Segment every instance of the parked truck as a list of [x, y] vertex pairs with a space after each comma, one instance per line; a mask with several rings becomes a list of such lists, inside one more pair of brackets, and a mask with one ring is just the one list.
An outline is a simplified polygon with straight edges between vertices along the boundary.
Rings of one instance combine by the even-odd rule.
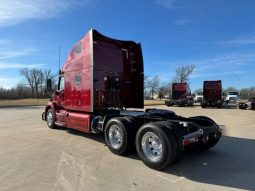
[[204, 81], [203, 88], [203, 101], [202, 99], [201, 106], [202, 108], [206, 108], [208, 106], [222, 108], [224, 102], [222, 98], [222, 84], [221, 80], [218, 80], [214, 81]]
[[203, 93], [199, 93], [195, 95], [193, 99], [195, 103], [201, 103], [203, 99]]
[[184, 83], [173, 83], [172, 86], [172, 96], [170, 100], [165, 101], [165, 105], [170, 106], [176, 105], [179, 106], [192, 106], [194, 102], [192, 98], [190, 89], [188, 84], [186, 82]]
[[237, 103], [239, 100], [238, 92], [236, 91], [229, 91], [228, 93], [227, 91], [226, 99], [225, 100], [227, 104], [230, 103]]
[[[169, 110], [155, 109], [137, 110], [143, 108], [143, 81], [144, 73], [142, 52], [140, 44], [133, 41], [124, 41], [106, 37], [95, 30], [91, 29], [71, 50], [63, 67], [59, 74], [58, 86], [57, 90], [51, 90], [51, 80], [47, 80], [47, 89], [53, 93], [42, 115], [42, 119], [46, 121], [49, 128], [66, 127], [87, 133], [100, 134], [104, 134], [105, 140], [108, 147], [111, 152], [117, 155], [124, 155], [135, 149], [143, 162], [149, 167], [157, 170], [161, 170], [176, 161], [180, 159], [185, 148], [189, 145], [193, 145], [200, 150], [206, 150], [214, 146], [219, 140], [221, 136], [221, 132], [219, 126], [210, 118], [204, 116], [188, 117], [190, 118], [182, 117]], [[138, 108], [132, 110], [128, 108]]]

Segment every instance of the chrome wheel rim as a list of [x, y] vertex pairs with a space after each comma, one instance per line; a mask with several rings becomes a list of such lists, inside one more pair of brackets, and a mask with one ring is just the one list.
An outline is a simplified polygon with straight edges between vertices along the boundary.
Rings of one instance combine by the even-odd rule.
[[52, 112], [48, 112], [47, 117], [47, 122], [48, 126], [51, 126], [53, 122], [53, 116]]
[[112, 125], [109, 130], [109, 140], [111, 145], [114, 149], [118, 149], [122, 146], [123, 142], [123, 139], [124, 135], [122, 129], [117, 126], [118, 125]]
[[163, 154], [162, 151], [163, 151], [162, 146], [162, 142], [159, 137], [159, 136], [152, 132], [148, 132], [144, 134], [142, 138], [142, 149], [144, 153], [147, 158], [154, 162], [156, 162], [162, 159]]

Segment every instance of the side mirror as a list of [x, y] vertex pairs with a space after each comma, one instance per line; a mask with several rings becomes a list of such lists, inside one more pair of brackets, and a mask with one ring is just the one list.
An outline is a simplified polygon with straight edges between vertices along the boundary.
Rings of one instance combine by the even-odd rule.
[[51, 79], [47, 79], [47, 82], [46, 87], [47, 91], [52, 91], [52, 80]]

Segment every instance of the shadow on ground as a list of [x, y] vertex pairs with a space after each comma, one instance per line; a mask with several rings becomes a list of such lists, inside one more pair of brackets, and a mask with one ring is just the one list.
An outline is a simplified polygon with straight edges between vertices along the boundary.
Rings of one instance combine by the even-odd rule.
[[[223, 136], [220, 141], [215, 147], [210, 150], [200, 153], [185, 152], [184, 155], [180, 161], [163, 171], [163, 173], [177, 175], [196, 182], [204, 183], [208, 184], [228, 187], [249, 190], [255, 190], [255, 154], [254, 150], [255, 146], [255, 140], [249, 139], [239, 138], [233, 137]], [[60, 128], [60, 130], [65, 130], [69, 133], [73, 135], [80, 136], [91, 139], [100, 143], [105, 144], [104, 135], [90, 135], [72, 129]], [[135, 160], [140, 160], [135, 151], [127, 156], [123, 156]]]
[[170, 174], [177, 174], [193, 181], [209, 184], [241, 189], [250, 190], [255, 190], [255, 154], [254, 150], [255, 144], [255, 140], [239, 138], [231, 137], [222, 137], [219, 143], [212, 149], [202, 153], [190, 153], [192, 152], [185, 153], [183, 157], [179, 162], [165, 170], [164, 172]]
[[55, 130], [63, 130], [73, 135], [80, 136], [86, 138], [88, 138], [101, 143], [105, 144], [105, 142], [104, 135], [102, 134], [90, 134], [83, 132], [73, 129], [71, 129], [64, 127], [59, 127]]

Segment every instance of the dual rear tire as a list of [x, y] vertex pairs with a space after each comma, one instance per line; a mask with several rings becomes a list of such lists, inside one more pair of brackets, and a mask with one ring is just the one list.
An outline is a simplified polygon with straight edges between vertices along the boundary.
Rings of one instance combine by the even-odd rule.
[[134, 150], [135, 146], [134, 145], [135, 139], [135, 135], [138, 128], [133, 118], [116, 117], [111, 119], [110, 119], [106, 125], [104, 132], [106, 143], [110, 151], [115, 154], [120, 155], [124, 155], [128, 153], [133, 150]]
[[171, 164], [176, 160], [177, 154], [177, 142], [175, 137], [170, 128], [158, 122], [154, 122], [156, 123], [149, 123], [145, 124], [138, 130], [135, 143], [136, 143], [136, 149], [139, 156], [143, 162], [144, 164], [153, 169], [157, 170], [161, 170], [165, 168]]
[[118, 155], [124, 155], [128, 153], [135, 148], [139, 156], [145, 165], [156, 170], [161, 170], [165, 168], [172, 163], [180, 158], [182, 153], [182, 146], [180, 148], [176, 139], [171, 129], [167, 124], [163, 124], [159, 122], [151, 123], [147, 123], [140, 127], [137, 123], [134, 118], [130, 120], [126, 119], [122, 117], [117, 117], [109, 120], [106, 126], [105, 131], [105, 137], [106, 143], [110, 151]]

